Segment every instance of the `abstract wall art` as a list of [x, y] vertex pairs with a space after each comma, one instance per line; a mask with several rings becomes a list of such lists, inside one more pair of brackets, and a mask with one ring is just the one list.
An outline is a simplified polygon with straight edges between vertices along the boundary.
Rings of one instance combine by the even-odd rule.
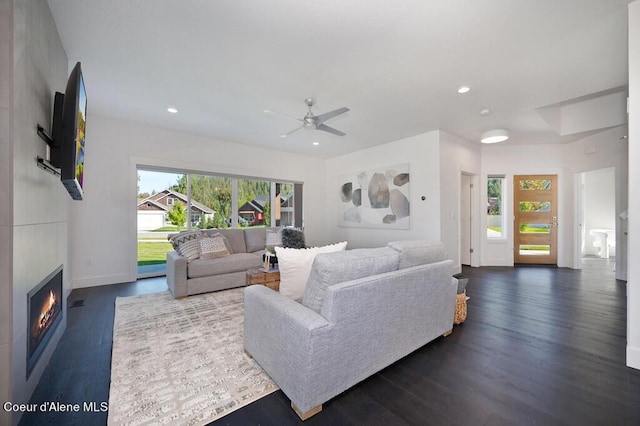
[[409, 163], [395, 165], [367, 170], [344, 175], [338, 177], [338, 225], [344, 227], [378, 228], [391, 229], [410, 229], [410, 182]]

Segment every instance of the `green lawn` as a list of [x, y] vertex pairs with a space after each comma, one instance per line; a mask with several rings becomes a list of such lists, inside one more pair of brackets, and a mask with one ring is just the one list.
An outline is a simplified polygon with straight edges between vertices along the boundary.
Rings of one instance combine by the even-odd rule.
[[519, 250], [536, 251], [548, 251], [550, 250], [550, 246], [546, 245], [521, 245]]
[[[178, 228], [177, 226], [169, 225], [171, 226], [167, 226], [155, 229], [150, 232], [178, 232]], [[186, 230], [186, 226], [185, 228], [184, 226], [180, 228], [181, 231]]]
[[[547, 228], [542, 228], [526, 227], [520, 232], [523, 233], [549, 233], [549, 229]], [[489, 226], [488, 228], [495, 231], [499, 232], [503, 231], [501, 227], [495, 227]]]
[[523, 233], [549, 233], [551, 229], [547, 228], [542, 228], [526, 227], [520, 232]]
[[166, 253], [173, 250], [172, 244], [169, 242], [152, 242], [142, 241], [138, 240], [138, 266], [166, 263]]

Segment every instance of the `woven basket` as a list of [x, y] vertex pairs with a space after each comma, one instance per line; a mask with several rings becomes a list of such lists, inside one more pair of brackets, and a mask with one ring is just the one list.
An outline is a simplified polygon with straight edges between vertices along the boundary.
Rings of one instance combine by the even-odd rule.
[[458, 325], [465, 321], [467, 314], [467, 299], [466, 292], [456, 295], [456, 305], [454, 317], [454, 324]]

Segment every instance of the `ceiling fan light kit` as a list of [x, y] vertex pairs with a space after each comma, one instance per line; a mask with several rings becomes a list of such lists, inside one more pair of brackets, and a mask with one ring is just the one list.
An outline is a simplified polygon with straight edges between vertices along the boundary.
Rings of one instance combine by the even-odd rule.
[[505, 129], [495, 129], [483, 133], [481, 136], [481, 142], [486, 144], [497, 143], [505, 141], [509, 138], [509, 132]]

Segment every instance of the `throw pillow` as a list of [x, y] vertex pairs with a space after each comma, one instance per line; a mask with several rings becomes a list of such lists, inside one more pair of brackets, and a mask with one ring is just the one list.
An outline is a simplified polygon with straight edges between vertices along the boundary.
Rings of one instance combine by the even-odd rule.
[[226, 246], [223, 238], [218, 233], [216, 236], [203, 238], [199, 240], [200, 246], [200, 259], [211, 259], [223, 257], [230, 255], [230, 253]]
[[196, 239], [191, 239], [184, 242], [179, 245], [176, 251], [182, 256], [186, 258], [188, 262], [199, 258], [200, 252], [200, 238]]
[[280, 230], [272, 229], [267, 229], [266, 232], [265, 247], [270, 248], [272, 248], [278, 246], [282, 246], [282, 238]]
[[210, 228], [212, 229], [208, 229], [203, 232], [203, 237], [210, 237], [210, 238], [218, 236], [222, 238], [226, 247], [229, 252], [229, 254], [233, 254], [233, 250], [232, 249], [231, 244], [226, 236], [221, 234], [217, 228]]
[[169, 237], [169, 240], [172, 244], [174, 250], [179, 251], [179, 246], [184, 243], [191, 240], [199, 240], [203, 233], [199, 230], [195, 230], [193, 231], [184, 231], [173, 235]]
[[347, 241], [320, 247], [316, 247], [305, 249], [300, 249], [280, 247], [275, 247], [276, 255], [278, 259], [280, 278], [280, 282], [279, 289], [280, 293], [296, 301], [301, 301], [304, 294], [305, 287], [316, 255], [320, 253], [327, 253], [346, 250]]
[[300, 249], [305, 248], [305, 240], [304, 233], [302, 230], [294, 228], [283, 228], [281, 232], [282, 246], [284, 247]]

